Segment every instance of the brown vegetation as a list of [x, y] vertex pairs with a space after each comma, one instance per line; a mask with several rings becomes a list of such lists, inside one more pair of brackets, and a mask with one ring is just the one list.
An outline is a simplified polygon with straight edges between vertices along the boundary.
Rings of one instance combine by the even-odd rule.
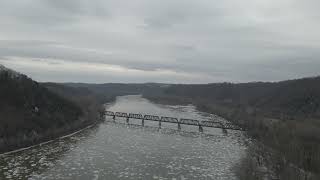
[[16, 149], [21, 147], [25, 147], [63, 135], [87, 126], [93, 123], [99, 119], [99, 111], [100, 105], [93, 96], [88, 94], [81, 96], [80, 90], [72, 89], [74, 91], [72, 96], [67, 94], [69, 87], [62, 90], [58, 93], [52, 88], [49, 90], [42, 85], [21, 74], [17, 74], [10, 70], [0, 71], [0, 152], [3, 152]]
[[[223, 83], [203, 85], [173, 85], [165, 90], [162, 95], [157, 96], [146, 94], [144, 96], [149, 99], [160, 102], [164, 100], [179, 103], [191, 103], [197, 106], [200, 110], [212, 113], [217, 114], [245, 128], [250, 136], [262, 143], [262, 146], [270, 147], [258, 152], [263, 155], [265, 151], [272, 149], [272, 156], [267, 156], [268, 161], [274, 162], [268, 168], [276, 173], [278, 178], [283, 179], [290, 179], [289, 174], [294, 174], [296, 179], [300, 177], [311, 179], [319, 178], [320, 169], [320, 77], [271, 83], [249, 83], [239, 84]], [[251, 174], [253, 179], [257, 179], [257, 174], [254, 173], [256, 165], [252, 164], [257, 156], [251, 155], [247, 157], [254, 159], [246, 159], [244, 163], [248, 168], [252, 167]], [[247, 175], [245, 179], [251, 179]]]
[[148, 84], [66, 84], [69, 86], [87, 88], [91, 91], [103, 96], [112, 98], [117, 95], [142, 94], [147, 99], [165, 104], [194, 104], [199, 110], [217, 114], [248, 130], [247, 133], [259, 142], [259, 147], [251, 147], [250, 154], [243, 160], [241, 168], [244, 168], [239, 175], [243, 179], [257, 179], [261, 177], [266, 176], [264, 167], [272, 174], [268, 177], [283, 179], [319, 179], [320, 169], [320, 142], [320, 77], [315, 77], [272, 83], [266, 83], [260, 82], [236, 84], [228, 83], [223, 83], [200, 85], [174, 85], [147, 83]]

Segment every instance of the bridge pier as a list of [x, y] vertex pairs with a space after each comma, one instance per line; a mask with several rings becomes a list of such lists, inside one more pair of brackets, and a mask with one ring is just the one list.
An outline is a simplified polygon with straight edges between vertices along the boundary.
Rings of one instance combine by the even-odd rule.
[[200, 124], [199, 127], [199, 132], [203, 133], [201, 132], [203, 132], [203, 128]]
[[126, 117], [126, 123], [129, 124], [129, 117]]
[[161, 129], [161, 121], [159, 121], [159, 129]]
[[144, 128], [144, 119], [142, 119], [142, 125]]
[[181, 125], [178, 121], [178, 129], [180, 132], [181, 128]]
[[105, 119], [104, 116], [105, 118], [105, 114], [102, 112], [100, 112], [100, 118], [101, 120]]
[[115, 121], [115, 115], [113, 115], [112, 119]]

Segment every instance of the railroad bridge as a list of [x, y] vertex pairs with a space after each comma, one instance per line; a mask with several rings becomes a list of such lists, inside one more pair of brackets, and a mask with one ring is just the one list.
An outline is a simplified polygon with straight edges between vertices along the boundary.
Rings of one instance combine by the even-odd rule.
[[151, 121], [155, 121], [159, 122], [159, 128], [161, 128], [161, 123], [163, 122], [168, 123], [172, 123], [177, 124], [178, 130], [181, 130], [181, 125], [189, 125], [198, 126], [200, 132], [203, 132], [203, 127], [221, 128], [222, 130], [226, 132], [226, 130], [237, 130], [244, 131], [243, 129], [237, 126], [230, 123], [224, 123], [216, 121], [201, 121], [193, 119], [186, 119], [182, 118], [180, 119], [173, 117], [160, 116], [147, 114], [144, 115], [136, 113], [115, 112], [111, 111], [104, 111], [102, 114], [103, 117], [107, 116], [111, 116], [115, 122], [117, 116], [118, 117], [124, 118], [126, 119], [126, 123], [129, 124], [129, 120], [132, 119], [141, 119], [142, 126], [144, 126], [144, 121], [146, 120]]

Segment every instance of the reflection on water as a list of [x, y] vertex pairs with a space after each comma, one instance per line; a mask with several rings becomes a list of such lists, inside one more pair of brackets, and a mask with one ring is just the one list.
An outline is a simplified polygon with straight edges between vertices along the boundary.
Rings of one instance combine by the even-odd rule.
[[[158, 122], [145, 122], [146, 127], [140, 127], [141, 120], [130, 120], [131, 125], [126, 125], [124, 119], [118, 119], [113, 123], [109, 117], [105, 122], [90, 129], [83, 131], [76, 135], [62, 139], [40, 146], [13, 154], [0, 156], [0, 179], [24, 179], [28, 178], [33, 179], [77, 179], [81, 180], [94, 179], [235, 179], [231, 169], [234, 164], [238, 162], [245, 152], [245, 139], [241, 132], [235, 131], [231, 131], [227, 134], [223, 134], [221, 129], [206, 128], [204, 134], [198, 133], [197, 127], [191, 126], [183, 126], [181, 132], [177, 131], [176, 124], [170, 124], [162, 123], [162, 129], [158, 130]], [[108, 109], [114, 111], [132, 112], [146, 114], [152, 114], [182, 118], [192, 118], [202, 120], [211, 118], [207, 114], [196, 111], [193, 106], [166, 106], [154, 104], [138, 96], [125, 96], [117, 98], [115, 103], [108, 105]]]

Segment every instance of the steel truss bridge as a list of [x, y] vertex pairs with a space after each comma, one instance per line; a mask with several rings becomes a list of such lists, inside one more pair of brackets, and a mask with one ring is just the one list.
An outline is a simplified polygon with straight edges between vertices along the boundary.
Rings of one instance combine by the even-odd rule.
[[148, 114], [144, 115], [136, 113], [115, 112], [111, 111], [104, 111], [102, 114], [103, 117], [107, 116], [111, 116], [114, 121], [116, 120], [116, 117], [124, 118], [126, 119], [126, 123], [129, 124], [129, 120], [132, 119], [140, 119], [142, 124], [142, 126], [144, 126], [144, 122], [145, 120], [150, 121], [157, 121], [159, 124], [159, 128], [161, 128], [161, 123], [172, 123], [177, 124], [178, 130], [181, 130], [181, 125], [189, 125], [198, 126], [200, 132], [203, 132], [203, 127], [219, 128], [226, 132], [226, 130], [235, 130], [244, 131], [243, 129], [233, 124], [229, 123], [225, 123], [214, 121], [202, 121], [191, 119], [185, 119], [183, 118], [179, 119], [174, 117], [170, 117], [153, 115]]

